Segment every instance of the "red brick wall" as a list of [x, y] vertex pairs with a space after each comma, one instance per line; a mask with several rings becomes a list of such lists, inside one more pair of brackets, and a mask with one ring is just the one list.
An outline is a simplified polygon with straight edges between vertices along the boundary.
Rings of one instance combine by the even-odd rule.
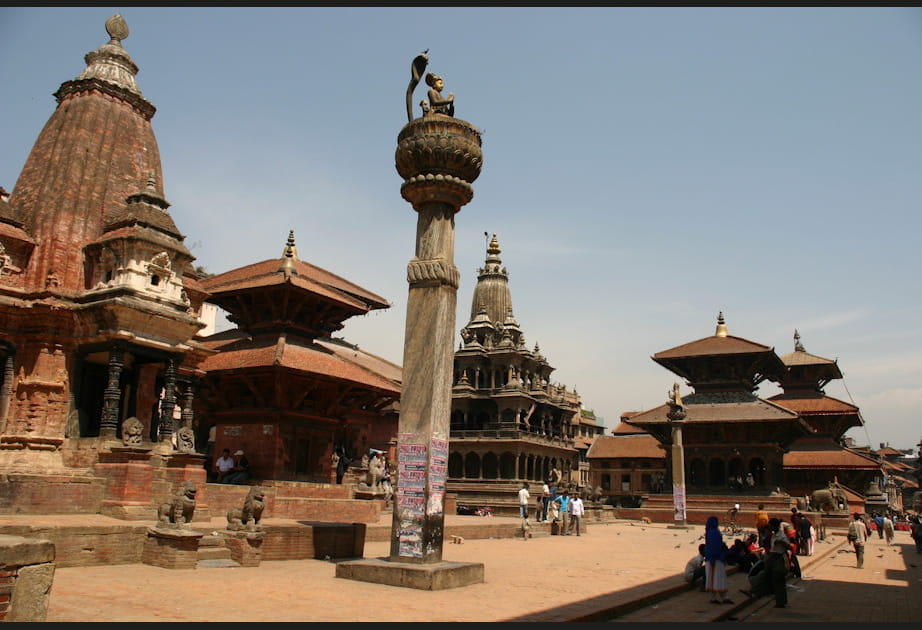
[[0, 514], [49, 514], [96, 513], [100, 510], [104, 489], [103, 479], [95, 477], [44, 476], [38, 477], [22, 474], [0, 475]]
[[13, 569], [11, 570], [0, 570], [0, 621], [4, 621], [9, 611], [10, 601], [15, 580], [17, 576], [17, 571]]

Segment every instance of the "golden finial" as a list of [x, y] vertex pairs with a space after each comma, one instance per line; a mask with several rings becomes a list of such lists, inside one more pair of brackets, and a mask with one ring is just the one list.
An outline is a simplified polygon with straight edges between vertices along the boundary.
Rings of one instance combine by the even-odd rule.
[[288, 275], [296, 272], [295, 267], [295, 263], [298, 259], [297, 254], [297, 249], [295, 245], [294, 231], [290, 230], [286, 245], [283, 251], [282, 261], [279, 270]]
[[718, 317], [717, 325], [715, 335], [719, 337], [728, 337], [728, 332], [727, 327], [724, 320], [723, 312], [720, 310]]
[[794, 333], [795, 347], [795, 351], [805, 352], [804, 347], [800, 341], [800, 337], [799, 332], [795, 329]]

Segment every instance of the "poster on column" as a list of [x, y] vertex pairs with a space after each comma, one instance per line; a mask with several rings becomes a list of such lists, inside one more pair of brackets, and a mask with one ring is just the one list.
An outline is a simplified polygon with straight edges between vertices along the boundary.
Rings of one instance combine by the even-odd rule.
[[398, 555], [406, 557], [422, 557], [422, 531], [426, 505], [427, 459], [428, 449], [425, 444], [404, 444], [398, 444], [398, 476], [396, 504], [399, 516], [398, 545]]
[[674, 520], [684, 522], [686, 519], [686, 504], [685, 487], [674, 486], [673, 490], [674, 500]]
[[430, 442], [429, 475], [429, 497], [426, 511], [428, 515], [441, 515], [444, 509], [443, 505], [447, 472], [448, 440], [432, 438]]

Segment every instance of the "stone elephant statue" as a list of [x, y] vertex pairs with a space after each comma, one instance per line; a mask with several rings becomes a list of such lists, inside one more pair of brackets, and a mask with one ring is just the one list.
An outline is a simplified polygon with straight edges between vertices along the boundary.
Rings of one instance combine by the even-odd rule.
[[822, 512], [830, 512], [847, 511], [847, 497], [844, 490], [838, 487], [831, 487], [820, 489], [813, 492], [811, 498], [811, 504], [814, 510]]

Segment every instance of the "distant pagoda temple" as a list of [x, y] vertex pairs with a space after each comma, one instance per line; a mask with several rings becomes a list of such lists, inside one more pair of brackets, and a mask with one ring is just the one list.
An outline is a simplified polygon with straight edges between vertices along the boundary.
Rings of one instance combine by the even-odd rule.
[[[743, 492], [754, 495], [768, 494], [784, 486], [784, 455], [792, 442], [813, 432], [811, 428], [797, 413], [775, 402], [759, 398], [755, 393], [760, 383], [766, 380], [778, 382], [784, 380], [786, 366], [770, 347], [730, 335], [721, 312], [714, 335], [659, 352], [651, 358], [687, 381], [695, 393], [682, 397], [688, 414], [683, 422], [685, 477], [688, 495], [739, 493], [738, 480], [742, 480]], [[625, 422], [649, 433], [665, 446], [671, 446], [672, 430], [667, 404], [628, 417]], [[745, 485], [750, 474], [754, 486]]]
[[203, 429], [215, 425], [215, 451], [244, 449], [256, 479], [330, 481], [333, 446], [341, 446], [356, 460], [371, 448], [388, 451], [397, 430], [396, 408], [401, 392], [401, 368], [331, 334], [342, 329], [347, 318], [390, 307], [385, 299], [337, 275], [299, 259], [292, 231], [280, 257], [252, 264], [203, 279], [202, 285], [209, 293], [208, 301], [225, 310], [237, 328], [203, 338], [202, 345], [215, 352], [198, 366], [202, 372], [195, 412]]
[[478, 273], [469, 322], [461, 331], [461, 344], [454, 357], [454, 383], [452, 394], [448, 491], [457, 493], [459, 504], [493, 505], [503, 512], [517, 511], [515, 496], [523, 481], [539, 483], [549, 478], [553, 471], [559, 471], [562, 485], [578, 483], [578, 453], [575, 442], [578, 432], [580, 401], [579, 394], [549, 380], [554, 369], [541, 353], [537, 342], [532, 349], [527, 348], [524, 333], [514, 315], [507, 271], [502, 264], [498, 240], [494, 234], [488, 246], [485, 263]]
[[769, 400], [800, 415], [812, 427], [812, 434], [795, 440], [784, 457], [784, 487], [791, 495], [808, 496], [815, 490], [827, 487], [829, 483], [839, 483], [860, 494], [876, 479], [881, 476], [881, 463], [868, 453], [848, 448], [843, 444], [843, 436], [850, 428], [864, 426], [864, 421], [857, 406], [825, 395], [824, 388], [831, 381], [844, 378], [836, 361], [814, 355], [805, 351], [796, 329], [794, 334], [795, 346], [794, 351], [781, 357], [787, 369], [780, 383], [784, 393], [773, 396]]

